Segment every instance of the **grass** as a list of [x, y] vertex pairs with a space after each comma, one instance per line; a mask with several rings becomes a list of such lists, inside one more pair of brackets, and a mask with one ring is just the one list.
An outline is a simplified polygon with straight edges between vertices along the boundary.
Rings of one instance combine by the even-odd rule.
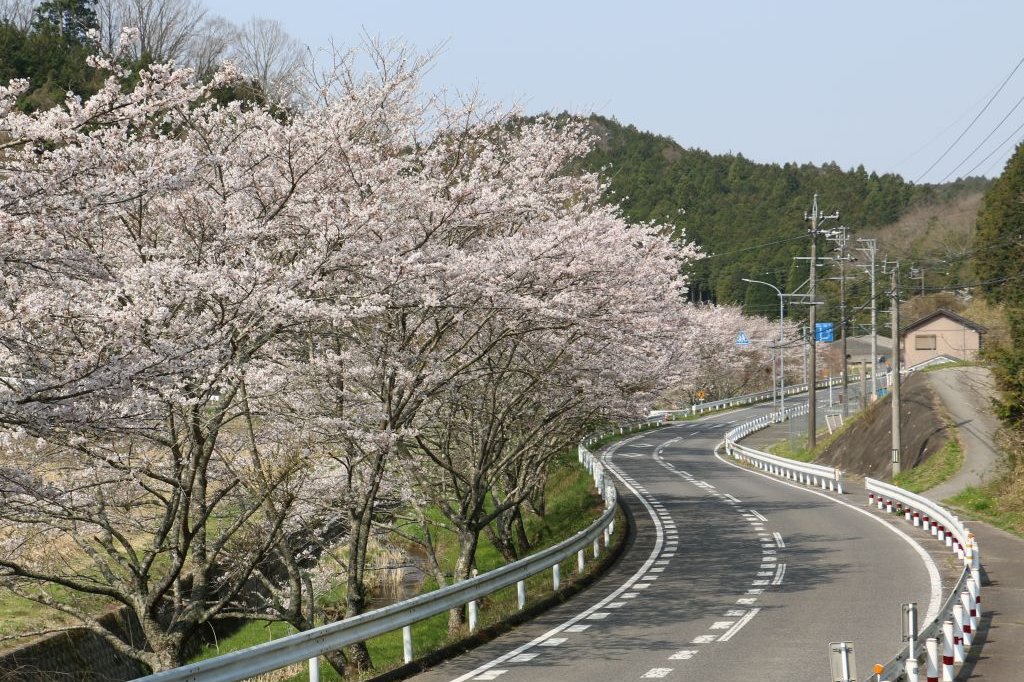
[[[824, 438], [818, 438], [814, 451], [809, 451], [806, 447], [799, 445], [793, 446], [788, 438], [768, 448], [768, 453], [781, 457], [801, 462], [809, 463], [814, 461], [829, 447], [858, 419], [867, 411], [861, 410], [851, 414], [840, 427]], [[806, 443], [806, 438], [800, 438], [799, 443]]]
[[957, 367], [976, 366], [982, 364], [977, 361], [972, 361], [963, 360], [929, 366], [919, 371], [925, 372], [925, 373], [938, 371]]
[[[591, 477], [577, 464], [575, 452], [566, 452], [561, 455], [551, 469], [546, 486], [546, 515], [542, 518], [532, 514], [526, 518], [528, 536], [538, 539], [532, 551], [556, 544], [587, 526], [600, 515], [603, 505], [593, 488]], [[253, 620], [233, 635], [222, 640], [192, 660], [199, 660], [262, 643], [291, 633], [295, 630], [284, 624]], [[448, 632], [448, 613], [443, 613], [412, 625], [415, 656], [437, 650], [466, 636], [468, 632], [461, 632], [450, 638]], [[401, 630], [370, 639], [367, 643], [375, 668], [370, 675], [376, 675], [403, 664], [403, 646]], [[502, 621], [518, 612], [516, 586], [510, 586], [479, 601], [479, 627], [484, 628]], [[481, 536], [476, 558], [478, 568], [482, 572], [505, 564], [505, 560], [485, 536]], [[527, 580], [527, 603], [535, 603], [551, 594], [551, 571], [544, 571]], [[438, 532], [440, 560], [446, 565], [453, 566], [458, 551], [453, 538]], [[266, 678], [296, 682], [309, 680], [304, 666], [295, 666]], [[567, 584], [576, 574], [576, 564], [573, 556], [561, 564], [562, 585]], [[325, 681], [342, 679], [321, 659], [320, 679]], [[423, 592], [435, 589], [436, 584], [429, 577], [423, 584]], [[608, 437], [609, 442], [632, 435], [627, 433]], [[596, 562], [587, 563], [586, 573], [594, 570]], [[617, 528], [624, 528], [624, 519], [617, 519]]]
[[936, 453], [917, 466], [897, 474], [893, 478], [892, 483], [911, 492], [922, 493], [946, 481], [958, 472], [964, 461], [964, 455], [957, 439], [954, 435], [947, 442], [943, 449]]
[[971, 518], [978, 519], [1024, 538], [1024, 434], [1004, 429], [997, 437], [996, 446], [1007, 455], [1002, 475], [996, 480], [983, 486], [968, 488], [944, 502]]

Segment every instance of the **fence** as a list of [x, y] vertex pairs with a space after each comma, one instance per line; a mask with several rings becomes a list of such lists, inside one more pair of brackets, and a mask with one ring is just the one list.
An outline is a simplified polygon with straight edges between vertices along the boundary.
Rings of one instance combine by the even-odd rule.
[[[952, 551], [963, 564], [963, 571], [944, 603], [937, 618], [925, 625], [905, 647], [884, 665], [880, 676], [871, 679], [917, 682], [920, 676], [920, 666], [924, 663], [926, 678], [951, 682], [954, 678], [955, 666], [964, 660], [965, 649], [969, 649], [981, 612], [980, 549], [974, 537], [956, 516], [927, 498], [875, 479], [867, 478], [864, 483], [869, 496], [868, 504], [886, 512], [900, 514], [915, 527], [926, 531]], [[925, 648], [914, 645], [924, 641]], [[940, 639], [942, 653], [940, 662]]]

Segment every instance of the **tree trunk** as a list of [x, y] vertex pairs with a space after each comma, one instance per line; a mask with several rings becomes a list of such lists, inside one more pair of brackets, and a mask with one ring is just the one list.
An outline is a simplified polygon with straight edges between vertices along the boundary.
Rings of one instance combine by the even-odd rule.
[[[464, 530], [459, 532], [459, 555], [453, 577], [454, 583], [470, 578], [475, 564], [475, 553], [479, 538], [479, 533], [472, 530]], [[449, 616], [448, 630], [450, 635], [457, 634], [466, 623], [466, 615], [464, 607], [450, 609]]]

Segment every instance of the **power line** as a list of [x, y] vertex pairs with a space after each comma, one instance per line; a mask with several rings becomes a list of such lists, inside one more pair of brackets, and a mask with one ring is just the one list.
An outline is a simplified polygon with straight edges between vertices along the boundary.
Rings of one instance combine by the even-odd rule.
[[[974, 154], [978, 152], [981, 148], [1002, 126], [1024, 101], [1024, 96], [1022, 96], [1000, 121], [978, 145], [955, 167], [939, 182], [943, 183], [965, 164]], [[983, 163], [994, 153], [1000, 149], [1003, 145], [999, 144], [996, 149], [982, 160], [978, 165]], [[967, 175], [969, 176], [977, 166], [977, 164]], [[1018, 131], [1022, 128], [1017, 128]]]
[[981, 110], [972, 120], [960, 135], [956, 138], [935, 162], [913, 182], [917, 184], [942, 161], [963, 138], [986, 111], [1020, 67], [1024, 64], [1024, 58], [1023, 56], [1010, 73], [1004, 80], [996, 91], [989, 99]]

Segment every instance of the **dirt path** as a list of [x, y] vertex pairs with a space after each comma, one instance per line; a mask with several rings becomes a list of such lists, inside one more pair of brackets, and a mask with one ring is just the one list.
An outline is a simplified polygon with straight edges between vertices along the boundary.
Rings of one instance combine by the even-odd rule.
[[964, 462], [959, 472], [947, 481], [928, 491], [928, 496], [936, 500], [942, 500], [955, 494], [967, 487], [980, 485], [991, 480], [997, 473], [999, 454], [993, 443], [999, 422], [991, 409], [991, 398], [995, 390], [994, 381], [988, 369], [976, 366], [952, 368], [926, 373], [930, 385], [939, 397], [957, 429], [957, 434], [964, 453]]

